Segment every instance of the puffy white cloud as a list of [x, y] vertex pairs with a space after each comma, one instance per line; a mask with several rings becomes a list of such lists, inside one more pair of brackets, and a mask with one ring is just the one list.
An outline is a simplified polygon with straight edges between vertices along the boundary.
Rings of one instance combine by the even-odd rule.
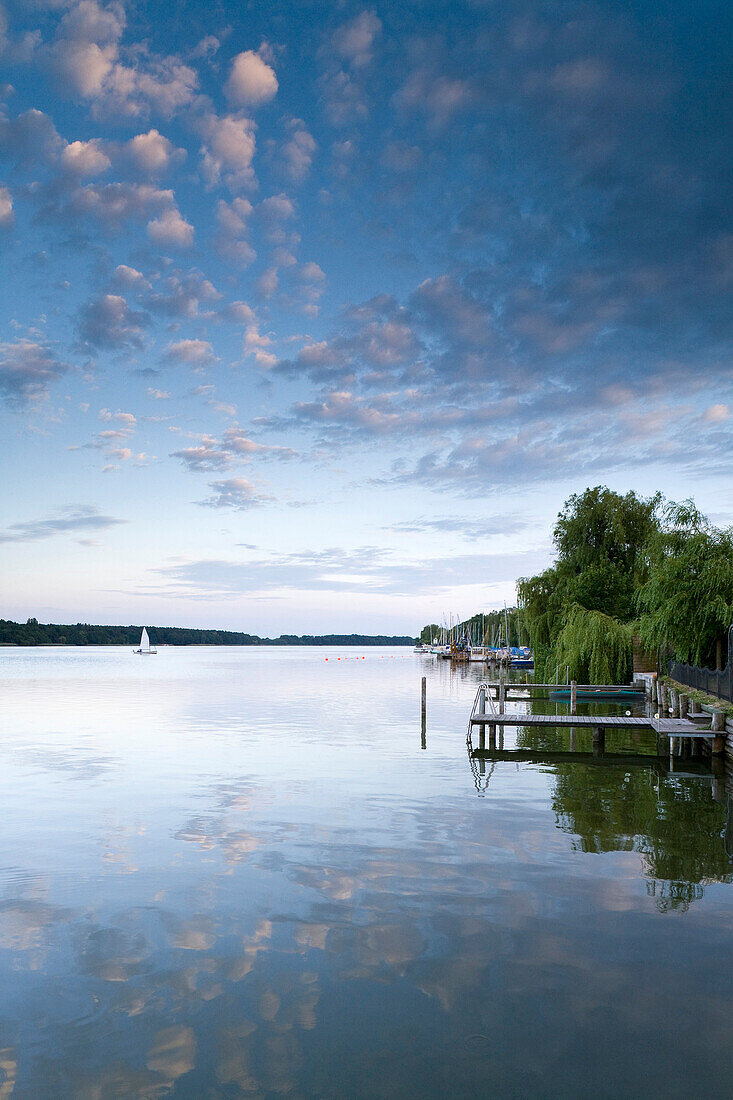
[[258, 295], [264, 298], [270, 298], [277, 292], [279, 285], [278, 273], [276, 268], [271, 267], [265, 270], [262, 274], [256, 281], [255, 288]]
[[171, 453], [170, 457], [178, 458], [186, 468], [193, 472], [224, 469], [232, 464], [233, 460], [232, 455], [220, 449], [215, 439], [209, 436], [203, 436], [196, 446], [184, 448]]
[[200, 502], [203, 506], [218, 508], [231, 508], [237, 510], [246, 510], [263, 504], [272, 498], [262, 494], [252, 482], [242, 476], [211, 482], [209, 486], [213, 491], [213, 495], [207, 500]]
[[0, 344], [0, 393], [11, 406], [22, 407], [47, 397], [50, 385], [68, 372], [70, 368], [68, 364], [58, 359], [55, 354], [49, 347], [26, 338], [22, 338], [12, 343]]
[[112, 114], [138, 117], [154, 109], [168, 117], [192, 101], [198, 85], [196, 72], [173, 56], [164, 57], [150, 53], [146, 46], [140, 44], [122, 52], [120, 42], [127, 23], [122, 3], [112, 3], [104, 8], [94, 0], [81, 0], [69, 9], [62, 18], [56, 40], [49, 52], [50, 65], [64, 91], [92, 100], [95, 116]]
[[165, 357], [168, 361], [181, 362], [191, 364], [195, 366], [201, 366], [213, 362], [215, 358], [211, 344], [207, 341], [199, 339], [184, 339], [170, 344], [166, 350]]
[[151, 321], [145, 313], [132, 311], [123, 296], [111, 294], [106, 294], [88, 302], [81, 312], [80, 335], [88, 343], [99, 348], [109, 348], [129, 346], [141, 349], [143, 330]]
[[201, 304], [205, 302], [213, 302], [219, 300], [222, 296], [215, 286], [198, 271], [193, 269], [185, 273], [175, 272], [165, 278], [162, 289], [149, 296], [147, 303], [155, 311], [171, 317], [194, 317], [198, 315]]
[[356, 68], [364, 68], [372, 59], [372, 50], [374, 43], [382, 28], [382, 23], [374, 11], [365, 10], [335, 31], [331, 40], [333, 50], [343, 58], [347, 60]]
[[113, 278], [113, 282], [119, 287], [136, 289], [140, 290], [149, 289], [151, 285], [142, 273], [136, 269], [127, 265], [121, 264], [116, 267]]
[[165, 247], [187, 248], [192, 246], [194, 237], [194, 227], [185, 220], [177, 209], [173, 208], [165, 211], [158, 217], [149, 222], [147, 228], [148, 235], [153, 242]]
[[127, 143], [124, 148], [127, 156], [140, 170], [153, 174], [163, 173], [173, 164], [179, 162], [185, 158], [186, 154], [185, 150], [177, 148], [155, 128], [145, 133], [138, 134]]
[[9, 229], [13, 227], [15, 220], [12, 195], [8, 188], [0, 185], [0, 229]]
[[54, 163], [65, 144], [48, 115], [37, 109], [30, 109], [10, 120], [0, 111], [0, 154], [15, 162], [16, 165], [33, 169], [40, 165]]
[[115, 182], [106, 184], [89, 184], [77, 186], [68, 193], [64, 193], [53, 199], [42, 211], [44, 220], [58, 222], [76, 227], [81, 218], [92, 218], [110, 232], [118, 231], [123, 223], [129, 219], [141, 221], [161, 212], [175, 209], [174, 191], [157, 189], [153, 185]]
[[235, 301], [228, 304], [222, 312], [222, 317], [227, 320], [237, 323], [250, 325], [256, 323], [256, 316], [254, 311], [246, 302], [240, 301]]
[[103, 150], [99, 139], [92, 139], [88, 141], [74, 141], [65, 147], [61, 155], [61, 162], [64, 169], [68, 172], [80, 178], [87, 178], [96, 176], [109, 169], [111, 165], [110, 159]]
[[257, 255], [246, 237], [249, 227], [248, 223], [253, 210], [252, 204], [248, 200], [236, 197], [230, 204], [221, 199], [217, 204], [216, 216], [220, 229], [215, 238], [215, 246], [220, 255], [242, 267], [246, 267], [253, 262]]
[[300, 119], [293, 119], [288, 122], [292, 134], [281, 150], [281, 156], [285, 173], [291, 181], [298, 183], [302, 181], [309, 171], [317, 146], [316, 142]]
[[57, 44], [54, 57], [54, 67], [62, 87], [75, 91], [87, 99], [101, 94], [105, 78], [111, 73], [117, 54], [116, 44], [102, 47], [93, 42], [69, 42], [63, 41]]
[[235, 105], [255, 107], [270, 101], [278, 92], [278, 82], [274, 71], [257, 52], [249, 50], [237, 55], [233, 61], [231, 71], [224, 90], [228, 99]]
[[250, 119], [237, 115], [217, 116], [211, 112], [201, 120], [199, 128], [204, 140], [201, 150], [202, 172], [207, 183], [213, 187], [222, 182], [234, 193], [254, 185], [255, 179], [252, 163], [255, 151], [255, 123]]

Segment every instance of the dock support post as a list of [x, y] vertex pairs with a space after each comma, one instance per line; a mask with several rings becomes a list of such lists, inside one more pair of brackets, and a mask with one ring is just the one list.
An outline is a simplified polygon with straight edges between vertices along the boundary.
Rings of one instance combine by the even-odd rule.
[[570, 715], [577, 715], [577, 682], [572, 679], [570, 686]]
[[490, 751], [496, 751], [496, 725], [489, 725], [489, 747]]
[[499, 713], [503, 714], [505, 709], [506, 687], [504, 677], [502, 674], [500, 678], [498, 691]]
[[680, 693], [678, 697], [679, 717], [681, 719], [687, 719], [689, 710], [689, 696], [685, 693]]
[[670, 701], [669, 706], [672, 718], [679, 718], [679, 701], [678, 692], [674, 689], [670, 689]]
[[592, 736], [593, 752], [595, 756], [603, 755], [605, 748], [605, 727], [594, 727]]
[[725, 712], [721, 710], [713, 710], [712, 715], [711, 731], [715, 734], [712, 744], [711, 750], [713, 754], [722, 754], [725, 749]]
[[479, 750], [483, 752], [486, 747], [486, 726], [482, 724], [479, 728]]
[[422, 677], [421, 686], [421, 748], [426, 750], [426, 677]]

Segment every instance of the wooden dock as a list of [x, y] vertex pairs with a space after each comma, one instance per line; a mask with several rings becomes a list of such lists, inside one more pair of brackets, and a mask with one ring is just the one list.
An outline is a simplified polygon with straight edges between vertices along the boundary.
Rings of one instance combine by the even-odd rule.
[[477, 713], [471, 715], [471, 726], [512, 726], [581, 727], [597, 729], [616, 728], [652, 728], [659, 734], [674, 737], [681, 736], [713, 740], [714, 735], [711, 731], [700, 730], [699, 726], [687, 719], [661, 718], [634, 716], [613, 716], [521, 714], [506, 711]]
[[694, 742], [710, 742], [711, 752], [723, 752], [723, 740], [719, 732], [713, 728], [704, 729], [687, 717], [667, 717], [660, 711], [644, 716], [618, 715], [577, 715], [573, 702], [570, 713], [559, 715], [518, 713], [505, 710], [505, 683], [501, 680], [498, 685], [498, 709], [495, 705], [490, 682], [482, 682], [477, 691], [469, 720], [467, 738], [469, 753], [474, 751], [471, 739], [473, 728], [479, 728], [479, 751], [486, 751], [486, 732], [488, 731], [489, 751], [497, 751], [497, 726], [499, 730], [499, 748], [503, 749], [503, 727], [533, 727], [581, 729], [591, 729], [594, 754], [598, 756], [605, 754], [605, 737], [607, 729], [650, 729], [655, 731], [658, 737], [668, 739], [670, 755], [674, 752], [675, 742], [680, 752], [684, 741], [689, 748]]

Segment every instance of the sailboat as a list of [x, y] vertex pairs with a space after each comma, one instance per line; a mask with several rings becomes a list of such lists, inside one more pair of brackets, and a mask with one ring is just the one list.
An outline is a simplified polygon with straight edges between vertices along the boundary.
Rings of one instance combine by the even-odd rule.
[[157, 654], [157, 650], [155, 646], [151, 646], [147, 629], [143, 627], [140, 642], [140, 647], [132, 652], [136, 654], [148, 654], [152, 655]]

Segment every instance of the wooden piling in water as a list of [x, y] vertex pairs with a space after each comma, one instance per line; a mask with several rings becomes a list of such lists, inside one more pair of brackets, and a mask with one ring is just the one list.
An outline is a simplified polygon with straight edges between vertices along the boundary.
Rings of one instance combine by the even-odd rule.
[[426, 677], [422, 677], [421, 684], [421, 748], [426, 749]]
[[570, 686], [570, 715], [577, 715], [577, 682], [572, 679]]
[[713, 754], [722, 754], [725, 750], [725, 712], [722, 710], [712, 710], [711, 732], [715, 735], [712, 743], [711, 750]]

